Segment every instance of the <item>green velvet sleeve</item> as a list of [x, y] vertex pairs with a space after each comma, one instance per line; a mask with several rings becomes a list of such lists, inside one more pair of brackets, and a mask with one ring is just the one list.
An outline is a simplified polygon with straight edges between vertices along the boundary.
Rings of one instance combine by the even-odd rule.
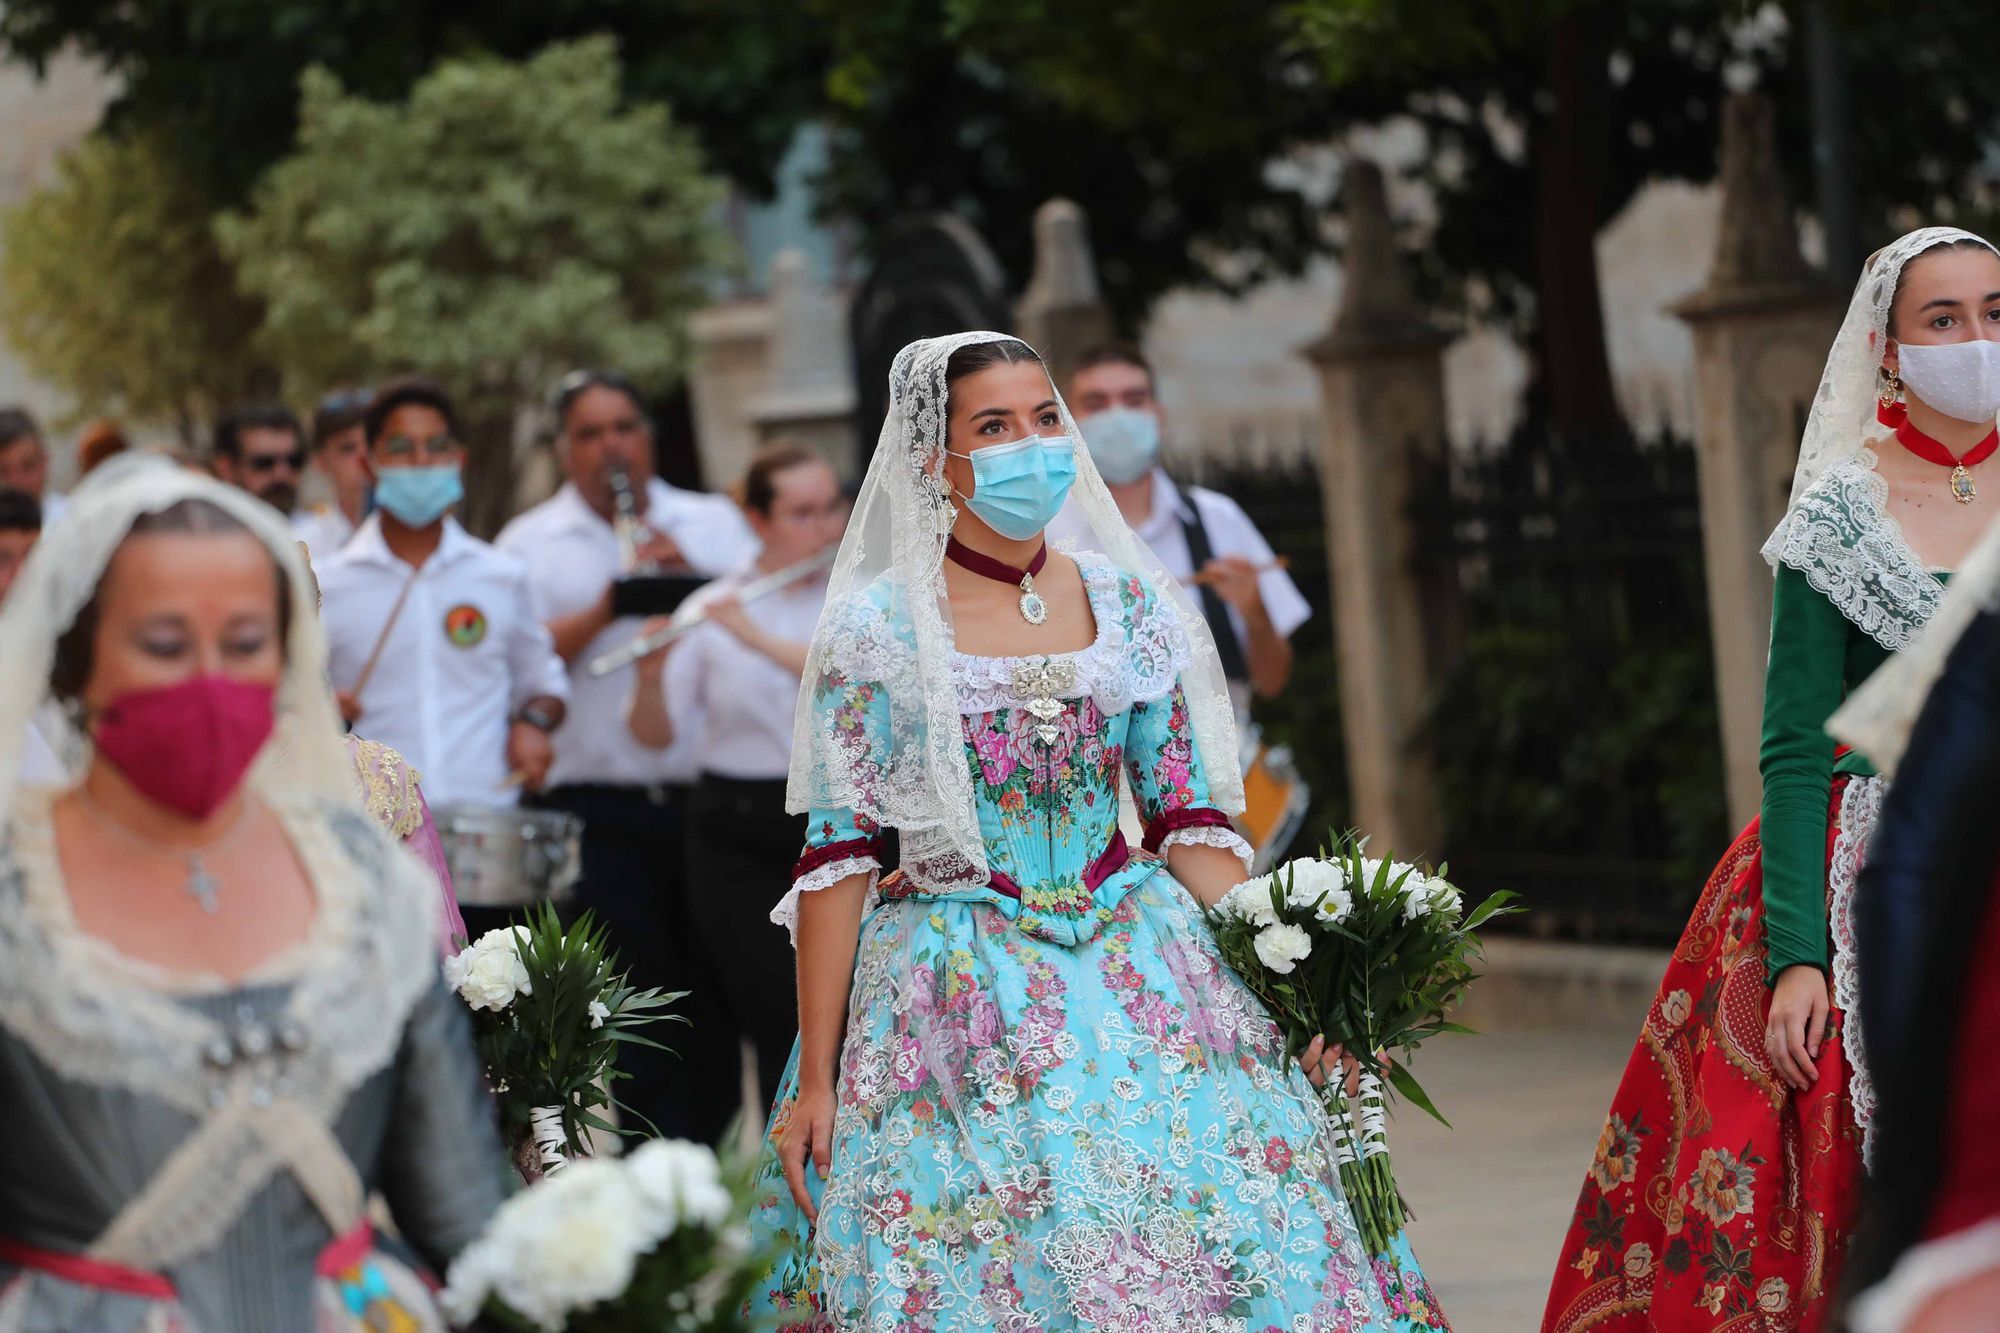
[[1828, 941], [1825, 907], [1828, 823], [1835, 743], [1823, 728], [1845, 695], [1845, 657], [1850, 622], [1796, 570], [1784, 566], [1777, 570], [1761, 749], [1763, 789], [1761, 813], [1762, 889], [1768, 944], [1767, 981], [1792, 964], [1828, 967]]

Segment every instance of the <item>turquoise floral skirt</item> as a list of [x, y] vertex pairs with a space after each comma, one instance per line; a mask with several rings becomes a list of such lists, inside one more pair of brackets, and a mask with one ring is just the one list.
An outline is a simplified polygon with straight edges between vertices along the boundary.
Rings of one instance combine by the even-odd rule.
[[808, 1168], [821, 1216], [814, 1230], [791, 1199], [776, 1151], [795, 1099], [797, 1052], [776, 1099], [750, 1221], [754, 1241], [776, 1255], [768, 1281], [750, 1305], [760, 1328], [931, 1333], [1080, 1330], [1402, 1333], [1447, 1328], [1404, 1238], [1390, 1256], [1366, 1256], [1337, 1182], [1323, 1110], [1262, 1008], [1219, 960], [1188, 895], [1162, 871], [1098, 914], [1097, 931], [1075, 945], [1030, 936], [1000, 902], [905, 899], [887, 902], [864, 919], [840, 1069], [832, 1162], [824, 1183]]

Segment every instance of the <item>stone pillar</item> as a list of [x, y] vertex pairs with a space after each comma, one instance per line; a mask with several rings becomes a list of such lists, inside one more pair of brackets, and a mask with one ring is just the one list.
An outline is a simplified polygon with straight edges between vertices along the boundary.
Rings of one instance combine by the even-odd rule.
[[1110, 310], [1101, 296], [1088, 234], [1088, 219], [1081, 207], [1068, 199], [1054, 198], [1038, 208], [1034, 222], [1035, 259], [1032, 277], [1015, 310], [1020, 336], [1043, 355], [1059, 387], [1064, 387], [1075, 358], [1113, 336]]
[[769, 300], [745, 299], [715, 305], [695, 313], [690, 320], [690, 333], [695, 349], [689, 382], [696, 446], [704, 486], [723, 488], [740, 476], [757, 444], [757, 426], [750, 413], [751, 404], [768, 380], [774, 320]]
[[854, 418], [857, 403], [844, 300], [813, 280], [807, 255], [797, 248], [786, 248], [772, 259], [770, 281], [771, 338], [764, 385], [748, 406], [758, 444], [784, 437], [821, 449], [845, 475], [859, 475], [862, 457], [858, 454]]
[[1347, 227], [1342, 303], [1327, 335], [1305, 351], [1321, 376], [1325, 413], [1321, 471], [1331, 572], [1342, 713], [1355, 822], [1381, 855], [1443, 858], [1434, 768], [1418, 732], [1443, 667], [1456, 621], [1455, 583], [1449, 573], [1423, 564], [1411, 504], [1445, 472], [1447, 449], [1442, 351], [1450, 337], [1430, 323], [1403, 279], [1380, 168], [1356, 158], [1347, 165], [1342, 191]]
[[1801, 257], [1776, 155], [1772, 107], [1760, 94], [1736, 94], [1725, 103], [1720, 160], [1722, 207], [1713, 267], [1704, 289], [1672, 308], [1692, 329], [1695, 351], [1699, 485], [1712, 642], [1730, 818], [1739, 827], [1757, 813], [1762, 795], [1758, 759], [1773, 580], [1758, 552], [1784, 511], [1802, 431], [1843, 305]]

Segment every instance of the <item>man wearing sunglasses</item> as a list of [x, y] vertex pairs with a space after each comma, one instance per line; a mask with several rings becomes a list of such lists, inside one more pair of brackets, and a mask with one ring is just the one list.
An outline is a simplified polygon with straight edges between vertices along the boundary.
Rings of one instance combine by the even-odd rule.
[[305, 435], [297, 416], [279, 404], [249, 404], [232, 408], [221, 417], [215, 429], [212, 461], [217, 478], [258, 497], [289, 518], [297, 507], [299, 487], [307, 460]]

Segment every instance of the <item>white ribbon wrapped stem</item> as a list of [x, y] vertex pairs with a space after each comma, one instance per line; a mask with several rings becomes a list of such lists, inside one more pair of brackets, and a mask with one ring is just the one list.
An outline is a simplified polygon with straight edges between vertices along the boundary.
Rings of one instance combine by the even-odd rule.
[[1361, 1153], [1364, 1159], [1387, 1154], [1387, 1113], [1384, 1092], [1379, 1076], [1364, 1068], [1359, 1075], [1359, 1104], [1361, 1116]]
[[552, 1173], [569, 1164], [567, 1137], [562, 1125], [562, 1108], [558, 1106], [537, 1106], [530, 1111], [530, 1126], [531, 1138], [544, 1173]]

